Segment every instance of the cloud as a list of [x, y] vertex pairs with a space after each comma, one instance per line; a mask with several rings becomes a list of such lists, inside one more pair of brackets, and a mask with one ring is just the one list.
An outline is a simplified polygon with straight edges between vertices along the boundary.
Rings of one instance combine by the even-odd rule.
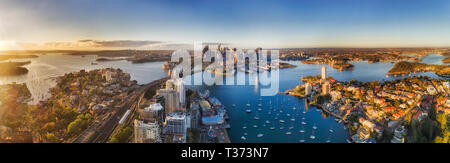
[[38, 43], [22, 42], [11, 42], [9, 48], [3, 49], [4, 50], [8, 49], [9, 50], [111, 50], [126, 49], [149, 50], [166, 50], [189, 49], [193, 49], [193, 44], [177, 43], [171, 42], [139, 40], [100, 40], [84, 39], [86, 40], [81, 40], [69, 42], [47, 42], [39, 44]]
[[78, 43], [86, 44], [97, 47], [105, 47], [110, 48], [118, 47], [133, 48], [140, 47], [148, 45], [163, 43], [164, 42], [158, 41], [145, 41], [127, 40], [114, 40], [110, 41], [96, 40], [79, 40]]

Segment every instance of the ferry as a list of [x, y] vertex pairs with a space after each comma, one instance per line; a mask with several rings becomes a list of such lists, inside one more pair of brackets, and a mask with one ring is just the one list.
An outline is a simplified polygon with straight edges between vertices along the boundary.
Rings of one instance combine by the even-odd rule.
[[245, 111], [248, 113], [250, 113], [253, 112], [249, 109]]
[[263, 134], [258, 134], [257, 137], [263, 137]]
[[286, 135], [291, 135], [293, 133], [289, 132], [286, 132]]

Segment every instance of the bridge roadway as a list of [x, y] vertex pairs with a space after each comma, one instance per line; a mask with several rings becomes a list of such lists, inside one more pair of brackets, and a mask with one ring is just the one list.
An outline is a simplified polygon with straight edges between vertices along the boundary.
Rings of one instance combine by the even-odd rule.
[[100, 122], [100, 124], [93, 124], [72, 142], [75, 143], [82, 143], [86, 142], [93, 143], [104, 143], [108, 141], [116, 127], [117, 127], [121, 117], [122, 117], [129, 108], [133, 110], [132, 106], [137, 106], [136, 103], [138, 103], [140, 97], [151, 88], [159, 85], [169, 79], [168, 77], [159, 79], [142, 86], [133, 92], [117, 107], [112, 109], [116, 109], [110, 114], [112, 115], [108, 117]]

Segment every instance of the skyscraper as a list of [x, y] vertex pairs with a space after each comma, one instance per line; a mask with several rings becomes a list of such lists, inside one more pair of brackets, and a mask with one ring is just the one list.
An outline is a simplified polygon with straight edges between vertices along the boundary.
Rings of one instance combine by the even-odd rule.
[[305, 95], [307, 96], [311, 94], [311, 91], [312, 87], [310, 83], [306, 83], [305, 86]]
[[163, 97], [164, 97], [164, 105], [165, 103], [164, 110], [166, 111], [164, 111], [166, 115], [170, 113], [175, 112], [175, 111], [179, 106], [179, 100], [178, 93], [176, 90], [172, 89], [161, 89], [157, 91], [157, 94]]
[[321, 74], [323, 83], [326, 79], [326, 66], [324, 65], [322, 65], [322, 69]]
[[331, 87], [329, 82], [327, 81], [325, 81], [322, 85], [322, 95], [326, 95], [330, 93]]
[[178, 79], [177, 79], [176, 83], [175, 88], [178, 94], [180, 105], [182, 107], [184, 107], [185, 106], [186, 96], [185, 84], [182, 78]]

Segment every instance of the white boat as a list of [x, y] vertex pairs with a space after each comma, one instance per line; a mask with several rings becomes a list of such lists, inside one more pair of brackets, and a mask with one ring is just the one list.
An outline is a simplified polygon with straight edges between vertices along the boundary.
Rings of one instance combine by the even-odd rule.
[[256, 116], [254, 118], [255, 120], [259, 120], [260, 118]]
[[330, 143], [332, 141], [328, 140], [327, 139], [326, 143]]
[[293, 118], [290, 120], [294, 122], [295, 120], [295, 118]]
[[258, 134], [257, 137], [263, 137], [263, 134]]
[[236, 107], [236, 105], [234, 104], [232, 104], [232, 107]]
[[266, 123], [269, 124], [271, 122], [267, 120], [266, 119]]
[[313, 134], [312, 136], [311, 134], [310, 139], [315, 139], [316, 138]]
[[255, 128], [259, 127], [257, 125], [253, 125], [254, 129]]
[[280, 127], [280, 130], [283, 130], [284, 128], [285, 127]]
[[289, 132], [286, 132], [286, 135], [291, 135], [293, 133]]
[[258, 104], [259, 107], [263, 106], [261, 105], [263, 104]]
[[248, 104], [245, 105], [248, 107], [250, 107], [252, 105], [248, 103]]
[[246, 110], [247, 113], [250, 113], [253, 112], [249, 109]]
[[304, 133], [305, 131], [304, 130], [300, 130], [300, 133]]
[[241, 128], [245, 129], [248, 127], [244, 126]]
[[302, 120], [305, 120], [307, 118], [303, 117]]
[[305, 110], [304, 112], [303, 110], [303, 114], [306, 114]]
[[289, 131], [290, 130], [294, 129], [294, 127], [289, 127]]
[[270, 127], [270, 130], [274, 130], [276, 128], [274, 127]]
[[311, 127], [315, 130], [317, 130], [317, 127], [315, 126]]
[[279, 120], [280, 123], [284, 123], [286, 121], [282, 120]]
[[334, 132], [331, 128], [329, 131], [330, 132], [332, 132], [330, 133]]
[[301, 122], [302, 125], [306, 125], [308, 123], [304, 122]]
[[304, 140], [299, 140], [300, 143], [304, 143], [306, 141]]
[[249, 135], [247, 134], [249, 133], [244, 133], [245, 136]]
[[290, 117], [290, 114], [287, 114], [287, 117]]
[[296, 110], [296, 107], [294, 105], [293, 110]]
[[260, 108], [258, 108], [258, 111], [262, 111], [262, 109]]
[[244, 136], [241, 137], [242, 140], [246, 140], [246, 137]]

